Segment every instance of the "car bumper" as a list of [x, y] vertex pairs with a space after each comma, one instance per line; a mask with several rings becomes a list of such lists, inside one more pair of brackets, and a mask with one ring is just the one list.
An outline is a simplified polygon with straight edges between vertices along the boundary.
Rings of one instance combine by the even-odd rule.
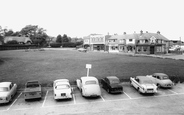
[[41, 93], [36, 93], [30, 94], [32, 93], [27, 93], [25, 94], [24, 95], [24, 99], [32, 99], [41, 98], [41, 96], [42, 98]]
[[55, 100], [60, 99], [72, 99], [72, 95], [67, 95], [69, 96], [54, 96], [54, 98]]

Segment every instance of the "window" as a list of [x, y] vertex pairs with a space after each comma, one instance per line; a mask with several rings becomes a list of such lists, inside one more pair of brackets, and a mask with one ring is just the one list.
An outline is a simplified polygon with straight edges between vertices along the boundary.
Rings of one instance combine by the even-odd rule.
[[96, 84], [98, 83], [94, 80], [89, 80], [91, 81], [86, 81], [85, 84], [87, 85], [92, 84]]
[[141, 52], [141, 46], [138, 46], [137, 49], [138, 52]]
[[148, 48], [147, 46], [143, 46], [143, 51], [146, 52]]
[[148, 40], [146, 38], [145, 43], [148, 43]]
[[129, 38], [129, 42], [132, 42], [134, 40], [130, 39]]

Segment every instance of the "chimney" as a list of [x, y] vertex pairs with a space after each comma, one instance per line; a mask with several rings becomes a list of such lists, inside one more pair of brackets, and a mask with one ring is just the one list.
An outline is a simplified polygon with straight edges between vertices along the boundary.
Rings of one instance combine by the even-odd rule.
[[160, 34], [160, 31], [157, 31], [157, 34]]
[[141, 36], [143, 33], [142, 29], [140, 32]]
[[126, 35], [126, 32], [124, 32], [124, 35]]
[[148, 33], [148, 31], [145, 32]]

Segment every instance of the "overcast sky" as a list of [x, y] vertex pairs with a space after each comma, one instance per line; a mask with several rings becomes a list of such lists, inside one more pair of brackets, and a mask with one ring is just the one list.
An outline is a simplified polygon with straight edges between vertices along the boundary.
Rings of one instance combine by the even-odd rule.
[[145, 32], [147, 31], [153, 33], [160, 31], [162, 35], [166, 37], [171, 40], [178, 40], [181, 38], [184, 42], [184, 7], [183, 0], [0, 0], [1, 7], [0, 26], [5, 27], [14, 31], [19, 31], [27, 25], [37, 25], [47, 30], [47, 34], [55, 37], [59, 34], [66, 34], [71, 37], [80, 37], [88, 35], [92, 33], [107, 34], [108, 32], [111, 34], [117, 33], [118, 34], [123, 34], [123, 32], [130, 34], [135, 32], [138, 33], [142, 30]]

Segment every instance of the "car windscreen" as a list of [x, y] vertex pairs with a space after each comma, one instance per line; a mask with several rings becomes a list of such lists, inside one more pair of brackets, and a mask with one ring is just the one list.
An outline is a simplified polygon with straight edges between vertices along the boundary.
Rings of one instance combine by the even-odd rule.
[[39, 87], [39, 84], [30, 84], [32, 83], [26, 85], [27, 88], [32, 88]]
[[71, 87], [69, 85], [63, 84], [65, 85], [61, 85], [55, 86], [55, 89], [69, 89]]
[[141, 80], [140, 83], [143, 84], [152, 84], [154, 83], [150, 80], [144, 79], [145, 80]]
[[98, 83], [94, 80], [89, 80], [91, 81], [87, 81], [86, 80], [85, 85], [96, 84]]
[[4, 92], [8, 91], [8, 87], [0, 87], [0, 92]]

